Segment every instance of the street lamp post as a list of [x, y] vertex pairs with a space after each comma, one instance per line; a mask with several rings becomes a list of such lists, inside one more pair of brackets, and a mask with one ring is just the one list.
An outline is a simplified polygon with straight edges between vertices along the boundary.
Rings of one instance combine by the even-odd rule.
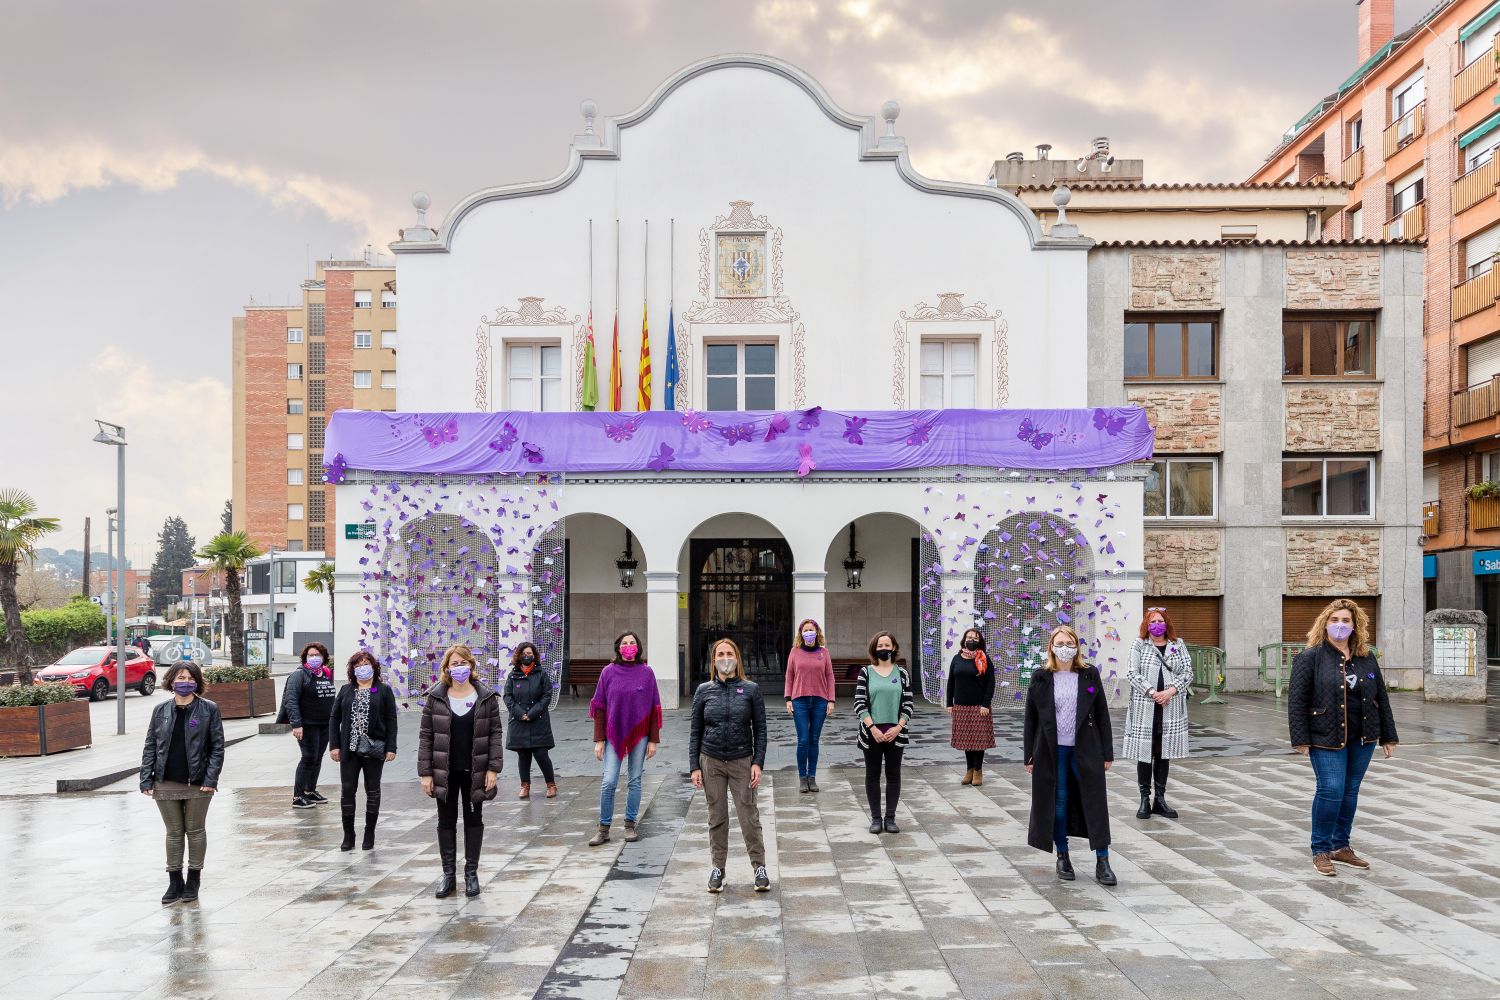
[[113, 634], [115, 596], [113, 592], [115, 584], [114, 577], [114, 534], [116, 523], [117, 508], [106, 508], [107, 522], [107, 555], [106, 582], [104, 590], [106, 621], [106, 639]]
[[195, 640], [197, 639], [196, 628], [196, 577], [192, 575], [189, 579], [190, 589], [190, 604], [191, 628], [191, 634]]
[[117, 495], [118, 529], [116, 536], [119, 556], [117, 562], [118, 582], [114, 599], [119, 603], [115, 616], [116, 695], [117, 704], [117, 734], [124, 735], [126, 731], [125, 712], [126, 669], [125, 664], [125, 617], [123, 613], [123, 596], [125, 588], [125, 454], [126, 440], [125, 427], [96, 419], [99, 431], [92, 441], [117, 448]]
[[276, 561], [276, 546], [270, 545], [268, 556], [268, 643], [267, 666], [268, 670], [274, 671], [274, 662], [277, 636], [276, 631], [276, 590], [277, 584]]

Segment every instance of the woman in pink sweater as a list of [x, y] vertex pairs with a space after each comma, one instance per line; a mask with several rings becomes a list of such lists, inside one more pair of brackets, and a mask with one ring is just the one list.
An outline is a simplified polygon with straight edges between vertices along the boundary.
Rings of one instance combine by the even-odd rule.
[[801, 793], [819, 791], [815, 780], [821, 734], [825, 718], [833, 714], [835, 695], [835, 681], [832, 662], [821, 628], [815, 620], [807, 619], [798, 625], [798, 632], [788, 659], [785, 677], [786, 712], [794, 718], [797, 734], [797, 759]]

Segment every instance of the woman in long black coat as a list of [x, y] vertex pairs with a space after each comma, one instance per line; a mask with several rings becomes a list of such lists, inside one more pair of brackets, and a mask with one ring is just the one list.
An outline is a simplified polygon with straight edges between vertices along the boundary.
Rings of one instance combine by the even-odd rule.
[[1024, 722], [1024, 763], [1032, 778], [1032, 801], [1027, 843], [1040, 850], [1057, 853], [1057, 877], [1070, 882], [1075, 876], [1068, 854], [1068, 835], [1086, 837], [1096, 854], [1096, 880], [1105, 886], [1117, 884], [1108, 860], [1110, 838], [1105, 777], [1113, 762], [1112, 732], [1102, 677], [1097, 669], [1078, 660], [1081, 650], [1077, 633], [1069, 626], [1057, 626], [1049, 637], [1045, 670], [1034, 671], [1029, 683]]
[[540, 768], [547, 788], [546, 798], [557, 797], [557, 786], [549, 752], [555, 745], [550, 720], [550, 708], [553, 686], [535, 645], [528, 641], [519, 644], [514, 651], [511, 667], [506, 678], [503, 695], [511, 723], [506, 747], [518, 754], [520, 785], [519, 799], [530, 799], [531, 764], [534, 759]]

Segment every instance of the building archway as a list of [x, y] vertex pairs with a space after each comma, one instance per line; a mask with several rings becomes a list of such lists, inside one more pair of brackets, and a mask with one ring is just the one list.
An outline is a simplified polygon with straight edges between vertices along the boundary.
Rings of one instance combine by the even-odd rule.
[[497, 586], [498, 562], [496, 552], [484, 530], [465, 517], [446, 513], [430, 513], [414, 519], [401, 528], [399, 538], [405, 562], [404, 599], [408, 648], [413, 652], [407, 681], [414, 693], [437, 681], [441, 659], [448, 646], [466, 644], [474, 654], [480, 679], [493, 686], [498, 683], [504, 667], [500, 662], [500, 629]]
[[[559, 522], [562, 539], [562, 627], [557, 638], [558, 655], [566, 667], [565, 683], [579, 683], [581, 696], [604, 663], [612, 658], [614, 637], [625, 631], [636, 631], [644, 643], [647, 617], [645, 574], [649, 564], [644, 546], [629, 526], [611, 515], [586, 511], [569, 513]], [[619, 562], [628, 550], [637, 565], [625, 587]]]

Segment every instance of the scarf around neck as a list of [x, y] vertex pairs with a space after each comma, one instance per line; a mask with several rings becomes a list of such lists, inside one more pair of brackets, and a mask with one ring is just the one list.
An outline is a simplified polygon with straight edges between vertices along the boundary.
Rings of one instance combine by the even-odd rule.
[[602, 673], [590, 706], [590, 718], [595, 718], [600, 713], [604, 713], [606, 738], [617, 754], [623, 757], [648, 734], [653, 725], [660, 725], [662, 712], [659, 693], [654, 673], [647, 664], [638, 661], [630, 663], [610, 663]]
[[975, 663], [977, 675], [982, 676], [985, 674], [988, 667], [988, 662], [986, 654], [983, 650], [976, 650], [971, 652], [967, 650], [961, 650], [960, 655], [966, 659], [972, 659]]

